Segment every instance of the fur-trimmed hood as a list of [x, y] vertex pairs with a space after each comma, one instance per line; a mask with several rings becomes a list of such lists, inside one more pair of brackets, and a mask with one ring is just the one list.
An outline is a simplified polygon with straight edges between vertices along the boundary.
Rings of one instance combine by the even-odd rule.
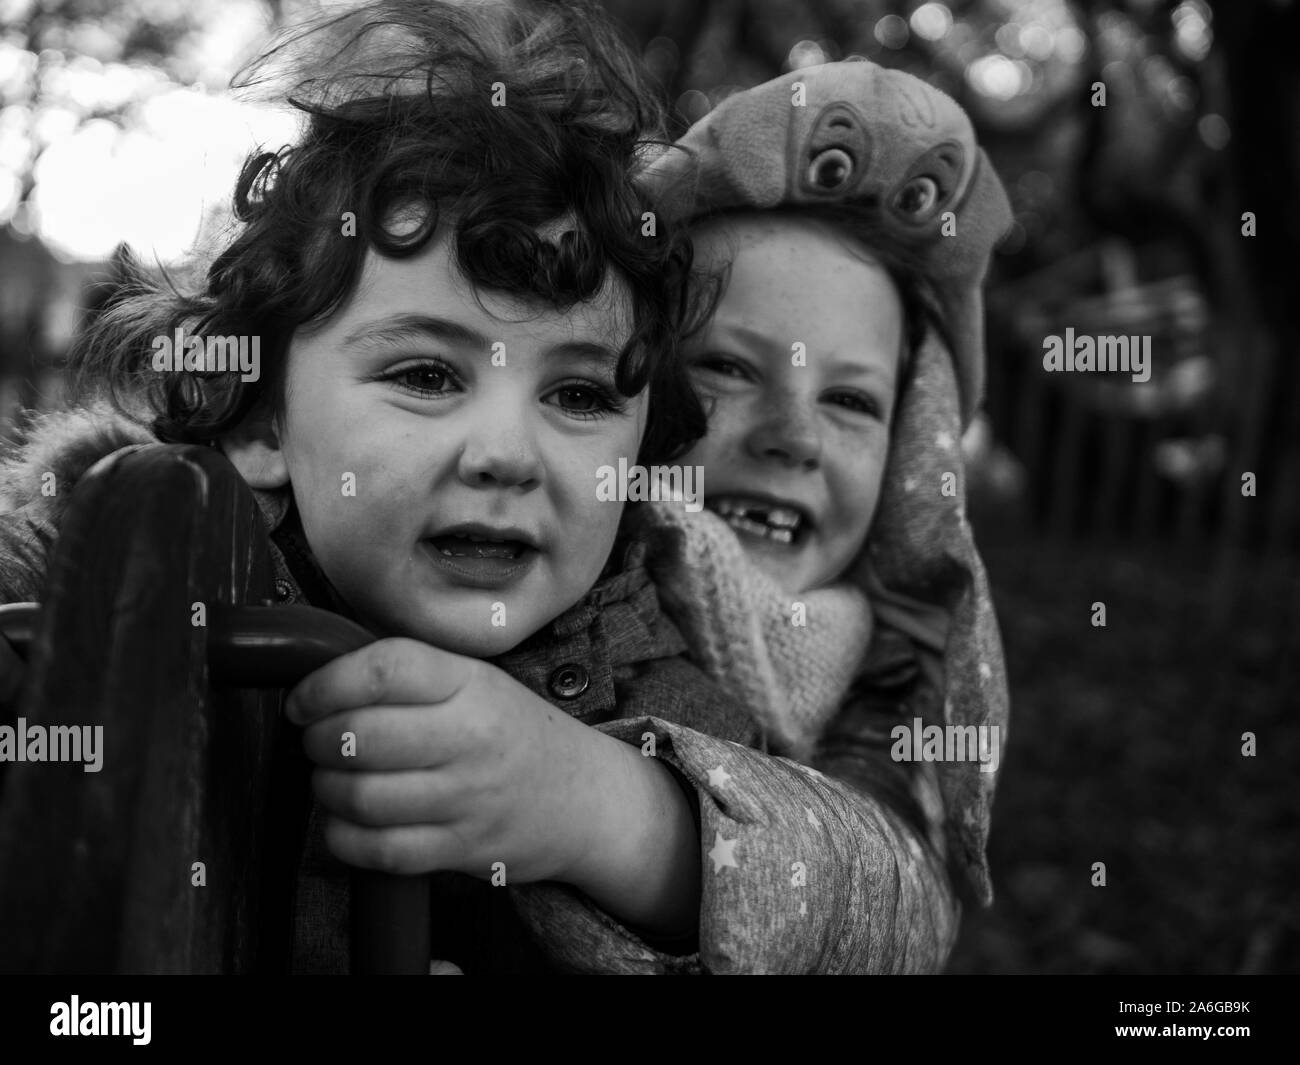
[[16, 441], [5, 447], [5, 457], [0, 462], [0, 514], [26, 508], [33, 522], [58, 527], [71, 495], [71, 490], [84, 474], [101, 459], [125, 447], [159, 442], [147, 427], [112, 408], [105, 400], [87, 406], [49, 412], [35, 416]]

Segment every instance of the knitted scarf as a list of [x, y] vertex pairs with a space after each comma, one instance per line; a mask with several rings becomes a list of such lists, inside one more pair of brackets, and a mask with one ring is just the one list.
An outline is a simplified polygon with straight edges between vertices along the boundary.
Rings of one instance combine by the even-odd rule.
[[638, 520], [649, 547], [647, 562], [665, 606], [687, 639], [692, 659], [752, 711], [772, 752], [805, 761], [823, 728], [840, 708], [869, 643], [873, 625], [871, 606], [862, 590], [847, 582], [795, 594], [788, 592], [750, 560], [735, 531], [725, 521], [708, 510], [690, 514], [679, 501], [645, 503]]

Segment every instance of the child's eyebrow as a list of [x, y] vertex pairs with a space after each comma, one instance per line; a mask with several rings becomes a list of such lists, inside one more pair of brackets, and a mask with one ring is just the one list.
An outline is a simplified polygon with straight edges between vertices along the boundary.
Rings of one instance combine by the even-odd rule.
[[[344, 338], [346, 346], [363, 346], [395, 341], [417, 339], [433, 339], [464, 347], [487, 349], [491, 343], [483, 334], [458, 322], [432, 316], [416, 314], [405, 314], [372, 321], [357, 327]], [[615, 362], [617, 357], [609, 348], [595, 341], [564, 341], [546, 351], [548, 357], [564, 357], [599, 366]]]
[[761, 348], [772, 346], [774, 343], [766, 333], [739, 322], [721, 320], [721, 316], [715, 316], [712, 325], [711, 334]]
[[889, 381], [893, 380], [897, 374], [892, 365], [887, 367], [872, 363], [865, 363], [858, 359], [850, 357], [832, 358], [827, 361], [827, 370], [832, 373], [842, 373], [849, 376], [876, 377]]
[[[770, 348], [786, 352], [785, 345], [772, 339], [767, 333], [737, 322], [720, 322], [715, 318], [712, 336], [725, 340], [731, 339], [761, 350]], [[831, 352], [825, 366], [831, 373], [843, 373], [855, 376], [870, 376], [892, 381], [896, 376], [878, 365], [844, 354]]]
[[617, 360], [616, 354], [607, 347], [593, 341], [573, 341], [559, 344], [549, 349], [546, 353], [548, 357], [563, 357], [590, 364], [598, 368], [607, 366]]
[[415, 314], [407, 314], [381, 319], [362, 324], [347, 335], [344, 341], [347, 346], [381, 343], [387, 341], [417, 339], [433, 339], [468, 347], [487, 347], [489, 342], [481, 333], [457, 322], [431, 316]]

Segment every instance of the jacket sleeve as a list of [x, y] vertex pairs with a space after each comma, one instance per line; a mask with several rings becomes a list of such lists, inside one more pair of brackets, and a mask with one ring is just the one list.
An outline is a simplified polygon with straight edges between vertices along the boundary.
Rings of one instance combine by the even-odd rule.
[[897, 711], [852, 698], [826, 731], [812, 765], [805, 765], [651, 715], [597, 726], [611, 736], [644, 748], [644, 733], [654, 733], [656, 752], [694, 790], [699, 812], [702, 888], [698, 944], [668, 944], [647, 940], [599, 909], [576, 889], [550, 882], [514, 888], [514, 907], [558, 964], [574, 971], [612, 973], [917, 973], [941, 971], [955, 942], [960, 912], [942, 857], [928, 841], [937, 826], [926, 822], [914, 798], [913, 766], [889, 758], [889, 725], [898, 722]]

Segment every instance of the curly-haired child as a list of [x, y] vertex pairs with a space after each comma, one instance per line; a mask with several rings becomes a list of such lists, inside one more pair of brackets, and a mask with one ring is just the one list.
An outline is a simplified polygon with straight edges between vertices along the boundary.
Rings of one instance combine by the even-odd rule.
[[[939, 857], [888, 800], [856, 788], [841, 751], [836, 775], [763, 753], [750, 713], [685, 658], [685, 640], [662, 612], [643, 562], [646, 546], [595, 491], [601, 466], [670, 462], [703, 433], [703, 415], [676, 352], [694, 321], [688, 244], [665, 215], [651, 236], [643, 221], [658, 205], [633, 180], [660, 125], [650, 87], [597, 10], [584, 5], [466, 6], [392, 1], [367, 5], [296, 37], [272, 58], [288, 66], [290, 94], [310, 118], [297, 144], [249, 160], [235, 195], [241, 228], [192, 296], [152, 290], [143, 282], [109, 309], [82, 347], [82, 393], [106, 381], [115, 404], [50, 416], [6, 468], [0, 532], [0, 592], [7, 601], [41, 598], [44, 559], [63, 504], [37, 494], [41, 470], [58, 469], [60, 485], [116, 448], [161, 440], [219, 446], [256, 492], [273, 545], [281, 600], [324, 606], [359, 620], [382, 639], [319, 670], [290, 693], [286, 712], [303, 727], [318, 802], [299, 882], [294, 969], [341, 972], [347, 959], [347, 865], [435, 875], [433, 901], [448, 936], [433, 951], [469, 972], [835, 972], [935, 970], [955, 934], [955, 901]], [[152, 342], [180, 327], [194, 336], [260, 336], [261, 376], [155, 371]], [[339, 745], [346, 731], [357, 738], [351, 757]]]

